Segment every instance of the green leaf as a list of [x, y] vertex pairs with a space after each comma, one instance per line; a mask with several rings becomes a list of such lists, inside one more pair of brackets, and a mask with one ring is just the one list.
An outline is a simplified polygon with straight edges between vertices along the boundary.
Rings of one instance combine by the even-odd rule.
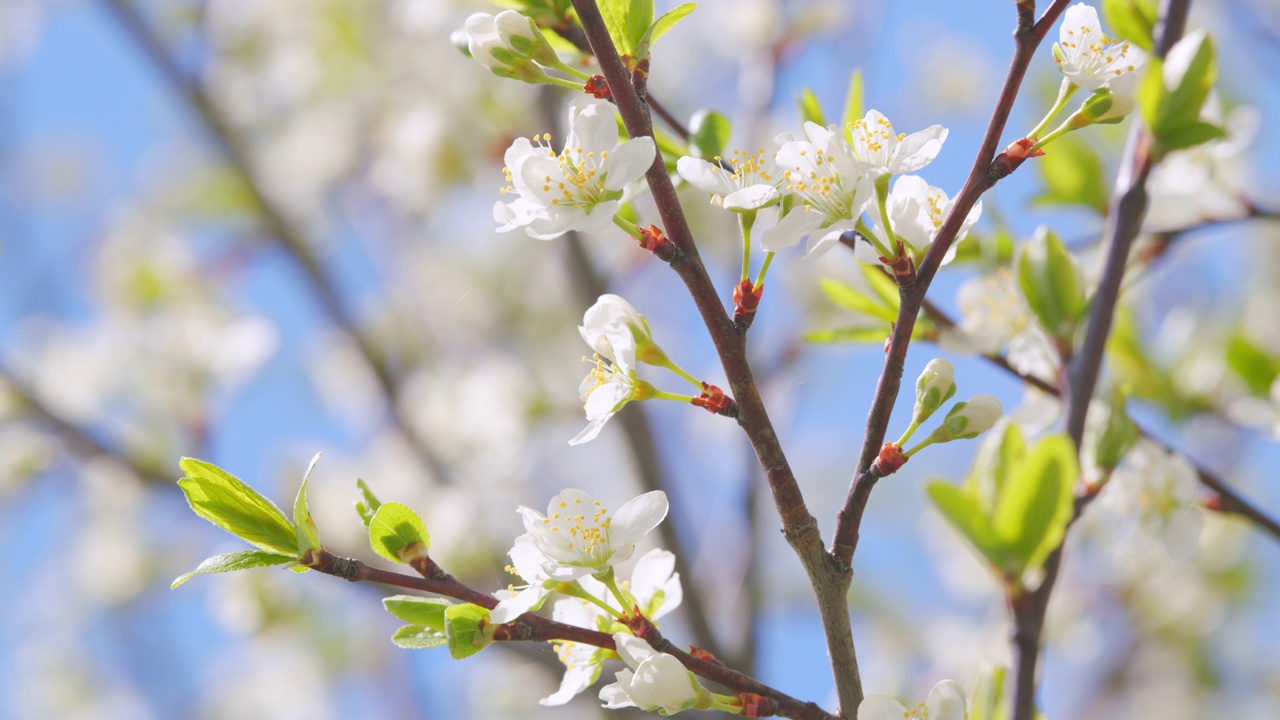
[[1153, 50], [1153, 32], [1157, 17], [1157, 4], [1155, 0], [1102, 0], [1102, 12], [1107, 23], [1115, 35], [1122, 39], [1127, 40], [1149, 53]]
[[639, 42], [641, 56], [646, 55], [651, 47], [656, 44], [657, 40], [664, 35], [696, 8], [696, 3], [684, 3], [663, 14], [649, 27]]
[[373, 516], [382, 504], [363, 480], [358, 478], [356, 481], [357, 485], [361, 492], [361, 499], [355, 503], [355, 508], [361, 519], [364, 526], [368, 528]]
[[399, 503], [386, 503], [381, 505], [371, 520], [369, 526], [370, 543], [375, 552], [390, 561], [407, 564], [413, 558], [422, 556], [429, 548], [429, 536], [422, 520], [413, 510]]
[[1048, 555], [1062, 540], [1073, 513], [1074, 488], [1079, 472], [1074, 444], [1068, 436], [1060, 433], [1046, 437], [1029, 452], [1028, 456], [1010, 476], [1002, 488], [992, 519], [992, 527], [1000, 543], [1007, 548], [1009, 562], [1002, 567], [1008, 577], [1017, 580], [1027, 571], [1038, 569]]
[[450, 605], [445, 612], [445, 634], [450, 654], [455, 659], [462, 659], [472, 656], [492, 642], [486, 635], [484, 629], [488, 624], [489, 611], [474, 604]]
[[722, 114], [715, 111], [703, 109], [694, 114], [690, 122], [690, 149], [695, 150], [694, 155], [701, 158], [714, 158], [722, 155], [730, 137], [731, 129], [730, 121]]
[[318, 530], [309, 511], [306, 491], [309, 477], [320, 457], [318, 452], [311, 461], [295, 499], [293, 510], [297, 541], [299, 554], [305, 553], [306, 549], [320, 549], [321, 545], [318, 536]]
[[640, 41], [653, 22], [654, 9], [652, 0], [602, 0], [599, 4], [599, 9], [619, 54], [624, 55], [636, 56]]
[[860, 291], [852, 286], [831, 278], [822, 278], [820, 282], [821, 290], [832, 302], [841, 307], [891, 322], [896, 321], [896, 311], [865, 295]]
[[898, 287], [895, 281], [884, 272], [879, 265], [872, 265], [864, 263], [858, 263], [860, 269], [872, 290], [883, 300], [886, 307], [890, 308], [893, 313], [891, 320], [895, 320], [900, 304], [900, 296]]
[[1081, 205], [1105, 216], [1109, 200], [1105, 167], [1099, 155], [1086, 143], [1071, 135], [1065, 135], [1056, 140], [1049, 151], [1035, 165], [1044, 183], [1044, 190], [1034, 201], [1037, 205]]
[[862, 71], [856, 68], [851, 74], [841, 122], [846, 142], [852, 143], [852, 124], [862, 118], [864, 114], [864, 85]]
[[428, 649], [447, 644], [447, 637], [443, 632], [425, 627], [413, 625], [406, 625], [397, 630], [392, 637], [393, 643], [402, 648], [409, 649]]
[[806, 342], [823, 344], [836, 343], [868, 344], [873, 343], [883, 343], [889, 332], [889, 328], [882, 326], [874, 327], [853, 327], [810, 331], [803, 336]]
[[1226, 137], [1226, 133], [1221, 127], [1202, 121], [1196, 121], [1191, 123], [1167, 129], [1160, 137], [1161, 147], [1166, 151], [1172, 151], [1184, 149]]
[[1265, 397], [1269, 395], [1271, 387], [1280, 373], [1280, 358], [1272, 358], [1240, 332], [1236, 332], [1227, 340], [1224, 350], [1227, 365], [1245, 384], [1254, 395]]
[[813, 122], [821, 126], [826, 127], [826, 119], [818, 99], [811, 89], [806, 87], [796, 96], [796, 101], [802, 124], [805, 122]]
[[982, 511], [976, 498], [972, 495], [946, 481], [934, 481], [927, 485], [926, 492], [946, 520], [969, 541], [979, 553], [994, 565], [1002, 568], [1005, 559], [1004, 552], [995, 534], [987, 517]]
[[1006, 667], [994, 666], [981, 671], [974, 690], [970, 697], [970, 705], [968, 720], [1008, 720], [1008, 709], [1005, 699], [1004, 684], [1006, 673]]
[[295, 561], [295, 556], [260, 551], [242, 550], [223, 554], [206, 559], [194, 570], [175, 579], [171, 585], [171, 589], [177, 588], [191, 578], [199, 574], [220, 573], [269, 566], [273, 566]]
[[178, 482], [192, 510], [201, 517], [264, 551], [296, 558], [299, 554], [297, 535], [294, 528], [277, 506], [240, 480], [212, 464], [191, 458], [183, 458], [179, 464], [186, 476]]
[[1138, 440], [1141, 432], [1129, 417], [1126, 410], [1126, 396], [1122, 387], [1118, 386], [1113, 389], [1109, 402], [1098, 406], [1106, 410], [1107, 416], [1096, 444], [1095, 461], [1099, 468], [1112, 469], [1118, 466], [1128, 452]]
[[392, 615], [407, 623], [443, 632], [445, 627], [445, 611], [453, 604], [442, 598], [429, 598], [407, 595], [395, 595], [383, 599], [384, 608]]
[[976, 496], [985, 514], [991, 515], [1006, 483], [1014, 468], [1020, 465], [1026, 454], [1026, 443], [1022, 432], [1016, 423], [1007, 423], [998, 441], [990, 440], [984, 442], [975, 460], [973, 468], [965, 484]]
[[[1195, 31], [1182, 38], [1165, 58], [1162, 72], [1166, 93], [1158, 127], [1163, 130], [1199, 122], [1203, 105], [1217, 78], [1216, 53], [1212, 37], [1202, 31]], [[1191, 57], [1181, 77], [1171, 77], [1179, 58], [1189, 53]]]
[[[1013, 258], [1015, 244], [1013, 234], [1005, 224], [999, 224], [993, 232], [986, 234], [971, 229], [956, 247], [956, 253], [953, 263], [959, 264], [979, 262], [987, 267], [997, 267], [1006, 264]], [[1062, 136], [1060, 141], [1070, 136]]]
[[1018, 278], [1020, 287], [1029, 305], [1045, 330], [1058, 339], [1069, 342], [1086, 309], [1083, 283], [1079, 271], [1065, 246], [1055, 233], [1042, 226], [1024, 249], [1018, 264]]

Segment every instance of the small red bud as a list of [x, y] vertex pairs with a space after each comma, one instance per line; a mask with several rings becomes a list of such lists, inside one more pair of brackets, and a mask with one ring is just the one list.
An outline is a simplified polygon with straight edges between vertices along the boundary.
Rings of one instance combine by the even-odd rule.
[[701, 407], [714, 414], [719, 414], [735, 418], [737, 414], [737, 406], [733, 399], [725, 395], [721, 389], [716, 386], [702, 382], [703, 391], [700, 396], [692, 399], [692, 404], [696, 406]]
[[991, 174], [998, 178], [1002, 178], [1010, 174], [1015, 170], [1028, 158], [1043, 156], [1045, 151], [1038, 149], [1033, 149], [1037, 141], [1031, 138], [1022, 138], [1009, 145], [1002, 153], [995, 158], [992, 164]]
[[901, 285], [911, 280], [914, 276], [915, 272], [914, 263], [910, 255], [906, 252], [904, 243], [900, 239], [897, 243], [897, 254], [892, 260], [883, 256], [879, 258], [881, 262], [892, 270], [896, 281]]
[[895, 472], [903, 466], [909, 459], [902, 451], [901, 447], [889, 441], [884, 445], [869, 471], [878, 477], [885, 477]]
[[599, 99], [606, 100], [612, 100], [612, 96], [606, 80], [602, 75], [592, 75], [584, 85], [584, 91], [589, 94]]
[[763, 291], [763, 284], [757, 287], [748, 279], [744, 279], [740, 284], [734, 287], [733, 294], [735, 309], [733, 318], [736, 326], [742, 330], [746, 330], [751, 325], [759, 305]]
[[717, 664], [723, 666], [723, 662], [718, 659], [714, 654], [696, 645], [689, 645], [689, 654], [692, 656], [701, 660]]
[[679, 254], [679, 248], [665, 236], [663, 232], [654, 225], [651, 225], [647, 228], [641, 228], [642, 238], [638, 241], [640, 246], [647, 250], [664, 262], [672, 262]]
[[745, 692], [737, 696], [742, 705], [744, 716], [750, 718], [762, 718], [776, 715], [779, 708], [776, 700], [755, 693]]

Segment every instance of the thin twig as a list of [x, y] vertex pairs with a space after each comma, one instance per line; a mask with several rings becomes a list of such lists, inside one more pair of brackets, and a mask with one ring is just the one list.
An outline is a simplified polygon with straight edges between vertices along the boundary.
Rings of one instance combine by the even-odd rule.
[[447, 467], [415, 432], [407, 412], [398, 400], [398, 383], [392, 369], [373, 339], [363, 331], [345, 307], [338, 290], [311, 249], [311, 244], [259, 185], [250, 147], [226, 118], [206, 90], [187, 76], [160, 38], [150, 27], [136, 7], [127, 0], [102, 0], [147, 58], [180, 94], [204, 125], [210, 136], [223, 151], [229, 163], [244, 182], [253, 204], [267, 230], [267, 237], [296, 262], [323, 309], [335, 325], [354, 342], [361, 355], [374, 374], [393, 421], [414, 449], [419, 459], [437, 481], [447, 482], [450, 476]]
[[[1099, 284], [1091, 302], [1085, 339], [1065, 375], [1067, 386], [1064, 393], [1068, 433], [1078, 448], [1082, 445], [1087, 411], [1098, 379], [1107, 338], [1110, 333], [1122, 279], [1132, 243], [1139, 231], [1147, 206], [1146, 180], [1157, 159], [1151, 154], [1152, 136], [1139, 118], [1135, 117], [1112, 200], [1105, 234], [1106, 258]], [[1066, 535], [1046, 561], [1043, 580], [1034, 592], [1012, 599], [1010, 604], [1014, 619], [1013, 645], [1017, 657], [1013, 693], [1012, 720], [1032, 720], [1035, 714], [1036, 672], [1047, 608], [1061, 568]], [[1162, 0], [1160, 18], [1156, 31], [1156, 55], [1163, 58], [1183, 33], [1189, 8], [1189, 0]], [[1083, 504], [1077, 502], [1077, 516]]]
[[[370, 582], [449, 597], [490, 609], [499, 603], [495, 597], [472, 589], [438, 568], [429, 560], [414, 563], [414, 568], [420, 572], [420, 577], [375, 568], [357, 559], [338, 556], [326, 550], [309, 551], [304, 564], [319, 572], [355, 582]], [[695, 674], [741, 693], [753, 693], [769, 698], [778, 704], [777, 715], [798, 720], [836, 720], [815, 704], [803, 702], [717, 662], [694, 656], [677, 648], [654, 630], [645, 633], [656, 650], [673, 655]], [[564, 640], [614, 650], [615, 646], [612, 635], [559, 622], [531, 613], [525, 613], [514, 621], [495, 628], [494, 637], [496, 641], [546, 642]]]
[[868, 416], [860, 458], [844, 503], [839, 513], [830, 551], [841, 563], [850, 564], [858, 542], [860, 524], [871, 492], [878, 478], [870, 469], [880, 449], [899, 390], [907, 351], [918, 315], [928, 288], [947, 251], [954, 241], [966, 217], [980, 196], [1000, 179], [992, 166], [1007, 121], [1029, 65], [1045, 35], [1066, 7], [1069, 0], [1055, 0], [1034, 25], [1028, 24], [1031, 16], [1026, 10], [1026, 3], [1019, 3], [1019, 22], [1014, 34], [1015, 50], [1005, 81], [968, 179], [955, 197], [952, 208], [939, 230], [913, 282], [900, 286], [900, 306], [895, 327]]
[[[702, 262], [678, 198], [659, 154], [655, 152], [654, 162], [646, 176], [666, 234], [680, 251], [671, 264], [690, 292], [717, 351], [739, 411], [738, 420], [750, 440], [768, 482], [786, 539], [797, 553], [815, 590], [832, 662], [833, 676], [843, 715], [852, 716], [863, 697], [852, 640], [850, 620], [845, 597], [850, 580], [849, 566], [837, 562], [825, 551], [815, 518], [811, 515], [764, 407], [746, 354], [745, 337], [731, 322]], [[631, 76], [619, 57], [596, 4], [591, 0], [573, 0], [574, 6], [630, 137], [654, 137], [648, 109], [631, 83]]]

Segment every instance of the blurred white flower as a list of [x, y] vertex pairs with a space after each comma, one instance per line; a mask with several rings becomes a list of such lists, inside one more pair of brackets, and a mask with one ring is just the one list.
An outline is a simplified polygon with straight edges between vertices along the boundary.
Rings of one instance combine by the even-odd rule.
[[1128, 534], [1136, 533], [1162, 542], [1171, 556], [1178, 559], [1188, 558], [1196, 554], [1201, 522], [1200, 513], [1193, 505], [1198, 484], [1196, 468], [1183, 456], [1168, 451], [1155, 441], [1143, 437], [1130, 451], [1102, 490], [1098, 503], [1112, 515], [1124, 520]]
[[570, 230], [601, 232], [609, 227], [619, 209], [624, 187], [643, 176], [656, 159], [653, 140], [647, 137], [632, 139], [619, 144], [617, 126], [612, 106], [602, 102], [584, 102], [570, 107], [569, 119], [570, 133], [563, 150], [558, 155], [546, 145], [551, 135], [534, 136], [535, 143], [526, 138], [518, 138], [505, 153], [506, 177], [511, 185], [503, 189], [504, 194], [515, 193], [518, 197], [510, 203], [497, 202], [494, 207], [494, 216], [502, 233], [522, 226], [529, 236], [540, 239], [555, 238]]
[[942, 680], [930, 690], [927, 700], [909, 709], [888, 695], [874, 694], [866, 696], [857, 711], [857, 720], [902, 720], [906, 719], [951, 720], [966, 720], [966, 700], [965, 693], [957, 683], [951, 680]]
[[580, 433], [568, 442], [572, 446], [593, 440], [609, 420], [636, 396], [639, 385], [635, 370], [637, 348], [632, 330], [614, 324], [597, 335], [589, 337], [588, 342], [603, 345], [606, 352], [597, 354], [594, 359], [595, 365], [581, 383], [579, 391], [588, 423]]

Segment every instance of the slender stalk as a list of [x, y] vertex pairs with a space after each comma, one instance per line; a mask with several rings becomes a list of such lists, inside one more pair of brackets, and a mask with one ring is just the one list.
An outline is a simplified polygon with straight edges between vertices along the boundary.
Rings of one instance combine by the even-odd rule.
[[982, 193], [991, 188], [1001, 177], [993, 166], [1000, 140], [1027, 69], [1044, 37], [1068, 4], [1069, 0], [1054, 0], [1035, 24], [1029, 24], [1030, 15], [1025, 4], [1018, 4], [1018, 26], [1014, 34], [1015, 50], [1005, 81], [971, 172], [916, 274], [914, 283], [900, 286], [900, 308], [885, 362], [868, 415], [860, 459], [844, 503], [837, 517], [837, 524], [831, 547], [832, 556], [846, 565], [851, 563], [858, 542], [859, 528], [871, 492], [878, 478], [870, 469], [881, 447], [899, 389], [908, 345], [927, 290], [943, 258], [955, 239], [965, 218]]
[[450, 476], [447, 467], [415, 432], [406, 411], [397, 400], [398, 382], [389, 363], [373, 339], [363, 331], [344, 305], [337, 287], [324, 269], [302, 233], [259, 185], [250, 147], [221, 112], [210, 95], [181, 69], [158, 35], [150, 28], [137, 7], [127, 0], [102, 0], [103, 4], [114, 16], [143, 53], [188, 104], [244, 183], [254, 207], [266, 228], [268, 239], [294, 260], [322, 308], [336, 326], [352, 340], [374, 375], [395, 424], [435, 479], [446, 483]]
[[[668, 238], [681, 250], [681, 256], [670, 263], [689, 290], [720, 357], [733, 396], [739, 407], [738, 420], [750, 441], [766, 477], [782, 523], [784, 536], [799, 556], [814, 587], [832, 661], [833, 675], [842, 713], [851, 717], [863, 698], [846, 599], [851, 573], [847, 565], [835, 561], [825, 550], [817, 524], [807, 507], [764, 407], [746, 354], [745, 339], [730, 320], [704, 267], [675, 190], [660, 157], [655, 153], [654, 162], [646, 176]], [[631, 83], [630, 74], [620, 60], [596, 4], [591, 0], [572, 0], [584, 32], [597, 59], [630, 138], [654, 136], [649, 111]]]
[[[421, 577], [384, 570], [370, 566], [357, 559], [342, 557], [322, 549], [303, 559], [308, 566], [321, 573], [345, 579], [351, 582], [368, 582], [435, 594], [492, 609], [498, 602], [496, 598], [468, 587], [427, 560], [423, 563], [414, 562]], [[778, 703], [777, 715], [798, 720], [836, 720], [815, 704], [800, 701], [737, 671], [732, 670], [717, 662], [694, 656], [675, 647], [650, 625], [644, 636], [655, 649], [673, 655], [695, 674], [737, 691], [759, 694]], [[563, 640], [614, 650], [615, 646], [611, 635], [554, 621], [532, 613], [526, 613], [510, 623], [499, 626], [494, 635], [495, 641], [520, 641], [543, 642]]]
[[[1139, 118], [1134, 118], [1122, 165], [1116, 183], [1105, 234], [1106, 258], [1099, 284], [1091, 303], [1085, 339], [1066, 373], [1065, 401], [1068, 433], [1078, 448], [1082, 445], [1087, 412], [1099, 375], [1107, 337], [1110, 333], [1129, 251], [1138, 232], [1147, 207], [1146, 180], [1157, 159], [1151, 153], [1152, 137]], [[1033, 593], [1011, 604], [1015, 623], [1014, 648], [1017, 655], [1016, 673], [1013, 691], [1012, 720], [1032, 720], [1035, 714], [1036, 671], [1045, 616], [1061, 567], [1066, 536], [1046, 561], [1043, 580]], [[1163, 57], [1184, 32], [1190, 0], [1162, 0], [1156, 51], [1157, 56]], [[1087, 498], [1077, 502], [1077, 516]]]

